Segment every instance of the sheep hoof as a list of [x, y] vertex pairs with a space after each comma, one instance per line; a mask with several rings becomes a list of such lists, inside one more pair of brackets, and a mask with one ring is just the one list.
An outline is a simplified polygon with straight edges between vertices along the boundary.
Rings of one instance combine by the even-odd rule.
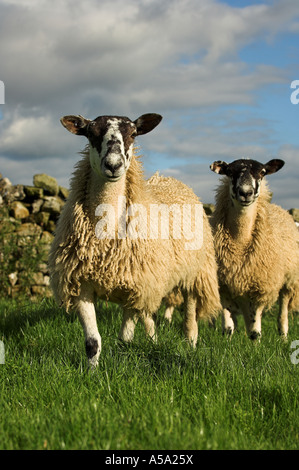
[[233, 330], [234, 332], [233, 328], [229, 327], [225, 328], [223, 330], [223, 336], [228, 335], [226, 336], [231, 337], [233, 334]]
[[261, 336], [261, 333], [257, 331], [252, 331], [249, 336], [249, 338], [253, 341], [259, 340]]
[[187, 344], [193, 349], [195, 349], [197, 345], [197, 341], [198, 339], [197, 335], [191, 336], [191, 335], [188, 337], [186, 337]]
[[286, 342], [288, 338], [287, 335], [287, 333], [280, 331], [279, 332], [280, 337], [283, 342]]
[[98, 360], [100, 352], [100, 349], [98, 341], [94, 338], [89, 338], [85, 343], [86, 352], [89, 364], [91, 368], [95, 368], [98, 364]]

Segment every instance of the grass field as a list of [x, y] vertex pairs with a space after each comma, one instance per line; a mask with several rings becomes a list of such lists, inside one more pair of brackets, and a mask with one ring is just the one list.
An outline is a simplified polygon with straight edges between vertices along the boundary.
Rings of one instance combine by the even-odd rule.
[[285, 344], [278, 338], [275, 312], [268, 313], [263, 320], [263, 337], [260, 344], [252, 344], [245, 335], [243, 321], [231, 341], [222, 336], [220, 318], [215, 330], [201, 324], [199, 344], [193, 352], [183, 338], [181, 315], [176, 311], [173, 325], [167, 326], [161, 311], [157, 320], [159, 338], [156, 345], [146, 339], [141, 325], [137, 325], [134, 342], [127, 346], [117, 340], [121, 322], [120, 310], [115, 305], [103, 303], [98, 305], [98, 323], [102, 341], [102, 352], [98, 369], [93, 373], [87, 370], [82, 329], [75, 315], [67, 315], [50, 300], [36, 304], [2, 300], [0, 304], [0, 338], [5, 346], [5, 364], [0, 365], [0, 449], [119, 449], [123, 450], [222, 449], [299, 449], [299, 365], [291, 362], [291, 342], [299, 339], [299, 317], [290, 320], [290, 338]]

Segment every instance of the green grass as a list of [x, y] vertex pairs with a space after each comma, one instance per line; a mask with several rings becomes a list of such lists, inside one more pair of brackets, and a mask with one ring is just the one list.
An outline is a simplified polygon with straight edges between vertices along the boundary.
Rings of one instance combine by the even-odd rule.
[[83, 332], [75, 315], [67, 315], [50, 300], [37, 304], [12, 302], [3, 300], [0, 304], [0, 338], [5, 344], [5, 364], [0, 365], [0, 449], [103, 449], [141, 450], [242, 449], [297, 449], [299, 440], [299, 366], [291, 362], [291, 342], [299, 338], [298, 316], [290, 321], [290, 339], [284, 344], [277, 335], [275, 311], [266, 315], [263, 321], [263, 336], [260, 344], [252, 344], [245, 334], [243, 322], [231, 340], [222, 336], [220, 318], [215, 330], [201, 324], [199, 345], [193, 352], [183, 338], [181, 316], [176, 312], [173, 325], [167, 326], [160, 311], [157, 322], [159, 339], [156, 345], [146, 339], [141, 325], [137, 325], [134, 343], [125, 346], [117, 340], [122, 317], [118, 307], [104, 303], [98, 305], [98, 325], [102, 340], [102, 352], [98, 369], [91, 373], [86, 367]]

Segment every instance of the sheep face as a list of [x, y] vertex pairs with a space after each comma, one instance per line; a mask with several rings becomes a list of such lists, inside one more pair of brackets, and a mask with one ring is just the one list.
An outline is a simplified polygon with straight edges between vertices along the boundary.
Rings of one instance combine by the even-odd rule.
[[157, 114], [146, 114], [133, 121], [126, 117], [114, 116], [100, 116], [91, 121], [80, 116], [66, 116], [61, 119], [61, 123], [65, 127], [72, 133], [79, 135], [83, 135], [88, 138], [90, 146], [90, 163], [93, 170], [103, 179], [107, 181], [119, 181], [128, 169], [133, 155], [134, 140], [137, 135], [146, 134], [156, 127], [163, 118]]
[[240, 159], [229, 164], [222, 161], [215, 161], [210, 167], [213, 172], [224, 175], [230, 178], [230, 195], [234, 204], [244, 207], [250, 206], [259, 196], [261, 181], [265, 175], [274, 173], [281, 169], [284, 164], [284, 161], [277, 159], [271, 160], [267, 163], [263, 164], [257, 161], [249, 159]]

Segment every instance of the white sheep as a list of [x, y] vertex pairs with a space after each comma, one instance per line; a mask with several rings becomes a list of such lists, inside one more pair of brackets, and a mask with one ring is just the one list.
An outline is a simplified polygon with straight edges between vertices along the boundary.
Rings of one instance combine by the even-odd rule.
[[134, 151], [134, 140], [136, 136], [149, 132], [158, 125], [162, 117], [156, 114], [146, 114], [133, 121], [125, 117], [101, 116], [92, 121], [79, 116], [66, 116], [61, 119], [63, 126], [72, 133], [86, 136], [89, 142], [73, 176], [69, 196], [58, 221], [55, 237], [50, 251], [49, 264], [52, 287], [57, 301], [69, 309], [76, 309], [84, 330], [86, 350], [90, 365], [97, 366], [101, 345], [101, 339], [97, 326], [94, 304], [95, 296], [115, 302], [123, 306], [123, 321], [119, 337], [125, 341], [132, 341], [136, 321], [141, 318], [150, 337], [155, 338], [155, 326], [152, 315], [158, 310], [163, 298], [177, 287], [181, 289], [185, 299], [184, 330], [189, 343], [195, 345], [198, 333], [197, 317], [211, 318], [221, 309], [218, 287], [217, 270], [211, 230], [201, 204], [191, 189], [177, 180], [155, 175], [147, 183], [143, 176], [141, 163]]
[[215, 248], [219, 266], [219, 279], [221, 299], [223, 307], [223, 330], [231, 334], [236, 326], [236, 314], [243, 313], [248, 336], [253, 340], [261, 336], [261, 316], [265, 308], [270, 308], [279, 297], [279, 314], [278, 325], [280, 334], [286, 338], [288, 331], [288, 311], [299, 309], [299, 234], [291, 216], [279, 206], [270, 203], [271, 196], [263, 176], [277, 172], [284, 164], [283, 160], [275, 159], [264, 164], [248, 159], [241, 159], [228, 164], [222, 161], [215, 161], [211, 166], [212, 171], [225, 176], [216, 192], [216, 208], [211, 220], [213, 228]]

